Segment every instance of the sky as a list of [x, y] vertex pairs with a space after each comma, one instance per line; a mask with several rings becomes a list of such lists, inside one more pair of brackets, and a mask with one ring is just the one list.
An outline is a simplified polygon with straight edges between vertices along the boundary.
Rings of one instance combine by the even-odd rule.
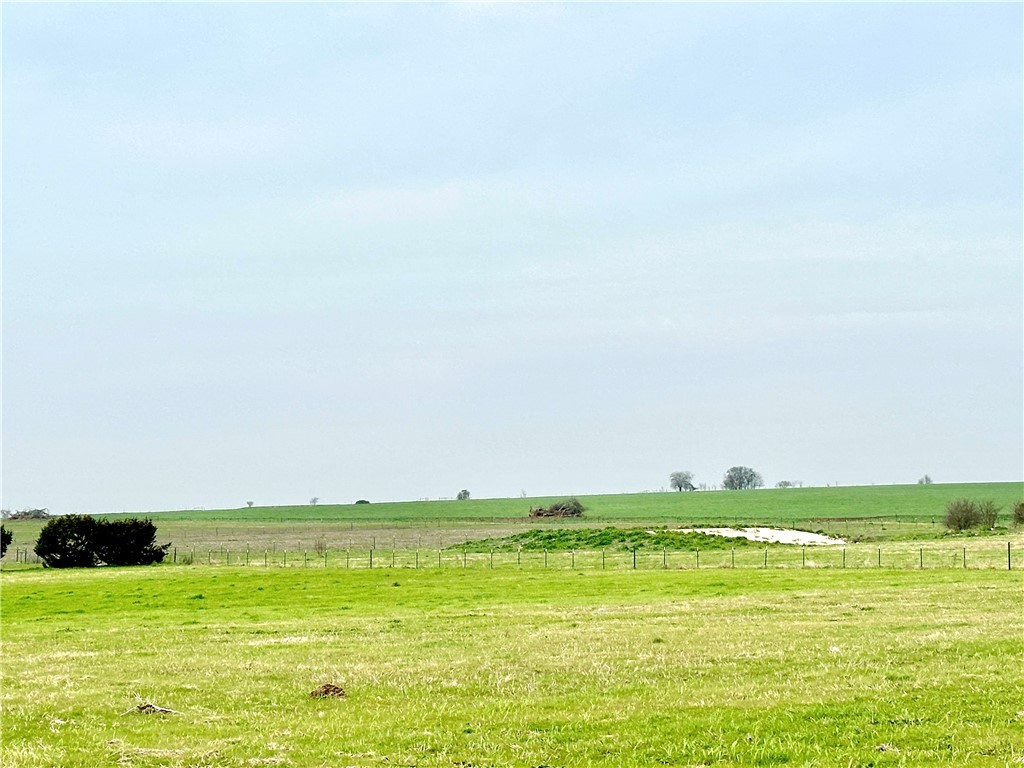
[[712, 487], [733, 464], [754, 467], [770, 486], [783, 479], [811, 485], [1013, 481], [1024, 477], [1022, 4], [4, 4], [2, 9], [3, 507], [92, 512], [369, 500], [556, 495], [662, 490], [677, 469]]

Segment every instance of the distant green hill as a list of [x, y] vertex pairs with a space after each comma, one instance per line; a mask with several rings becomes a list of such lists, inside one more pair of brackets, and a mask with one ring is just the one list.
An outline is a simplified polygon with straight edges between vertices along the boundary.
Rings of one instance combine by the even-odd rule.
[[[910, 522], [940, 521], [946, 504], [953, 498], [990, 499], [1005, 509], [1024, 497], [1024, 482], [995, 483], [868, 486], [731, 491], [677, 492], [579, 496], [586, 509], [582, 521], [640, 521], [733, 522], [752, 521], [791, 524], [818, 520], [835, 523], [836, 519], [882, 517]], [[196, 521], [291, 522], [315, 521], [392, 522], [439, 521], [476, 521], [526, 518], [531, 507], [548, 505], [560, 497], [397, 502], [339, 505], [328, 504], [211, 510], [172, 511], [152, 513], [157, 520]]]

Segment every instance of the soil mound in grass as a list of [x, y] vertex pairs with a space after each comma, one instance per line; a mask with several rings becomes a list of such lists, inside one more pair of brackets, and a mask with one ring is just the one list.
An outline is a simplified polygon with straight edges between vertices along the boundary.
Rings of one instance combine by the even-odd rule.
[[345, 698], [347, 693], [339, 686], [329, 683], [322, 685], [310, 692], [309, 696], [312, 698]]

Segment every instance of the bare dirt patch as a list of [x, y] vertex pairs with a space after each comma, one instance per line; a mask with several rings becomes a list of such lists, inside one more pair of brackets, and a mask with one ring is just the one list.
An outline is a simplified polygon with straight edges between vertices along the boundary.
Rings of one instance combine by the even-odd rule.
[[694, 532], [730, 538], [742, 538], [757, 542], [791, 544], [809, 546], [841, 545], [846, 543], [843, 539], [835, 538], [821, 534], [798, 530], [757, 527], [749, 527], [741, 529], [723, 527], [719, 528], [700, 528], [672, 529], [683, 533]]
[[345, 698], [347, 693], [339, 686], [329, 683], [322, 685], [310, 692], [309, 696], [312, 698]]

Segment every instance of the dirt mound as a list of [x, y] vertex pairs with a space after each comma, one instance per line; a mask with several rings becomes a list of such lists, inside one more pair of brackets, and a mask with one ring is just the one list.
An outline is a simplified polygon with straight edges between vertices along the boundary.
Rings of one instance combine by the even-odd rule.
[[309, 696], [312, 698], [345, 698], [347, 693], [339, 686], [329, 683], [322, 685], [310, 692]]

